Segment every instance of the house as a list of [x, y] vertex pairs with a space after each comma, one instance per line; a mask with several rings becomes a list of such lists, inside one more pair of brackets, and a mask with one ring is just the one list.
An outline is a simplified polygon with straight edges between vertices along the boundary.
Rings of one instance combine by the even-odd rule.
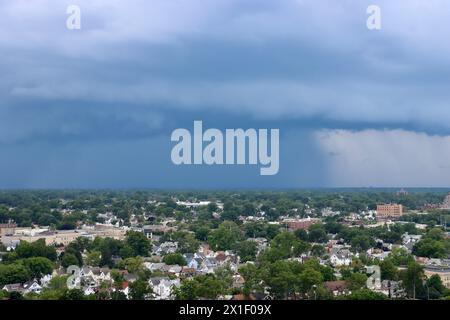
[[163, 243], [158, 246], [155, 246], [153, 252], [154, 253], [158, 255], [165, 255], [170, 253], [174, 253], [177, 251], [178, 247], [178, 243], [176, 242], [172, 242], [168, 241]]
[[344, 266], [348, 266], [351, 264], [353, 255], [350, 251], [349, 249], [343, 248], [332, 248], [332, 252], [330, 256], [330, 262], [332, 266], [337, 267]]
[[94, 277], [94, 280], [98, 283], [106, 281], [111, 281], [111, 272], [109, 268], [103, 268], [95, 267], [91, 269]]
[[257, 254], [258, 254], [263, 251], [267, 248], [268, 242], [266, 238], [258, 237], [260, 238], [248, 238], [247, 241], [252, 241], [256, 242], [257, 246]]
[[95, 288], [98, 287], [99, 283], [95, 280], [93, 276], [89, 275], [87, 276], [83, 276], [85, 277], [80, 278], [80, 284], [84, 286], [85, 287]]
[[215, 256], [215, 258], [218, 264], [220, 265], [224, 264], [227, 259], [227, 255], [223, 252], [217, 252]]
[[198, 252], [199, 254], [203, 254], [205, 257], [210, 255], [214, 252], [209, 248], [211, 247], [207, 244], [202, 244], [199, 249]]
[[47, 287], [50, 281], [53, 277], [51, 274], [47, 274], [47, 275], [42, 276], [40, 280], [40, 285], [43, 287]]
[[41, 293], [42, 289], [42, 287], [36, 279], [35, 279], [24, 283], [22, 286], [24, 290], [24, 293], [37, 293], [37, 294]]
[[368, 257], [380, 260], [381, 261], [382, 261], [389, 256], [390, 252], [382, 249], [376, 248], [371, 248], [366, 251]]
[[20, 240], [16, 239], [12, 239], [10, 240], [3, 239], [2, 242], [5, 247], [7, 252], [14, 251], [19, 244], [20, 244]]
[[128, 300], [129, 294], [129, 285], [128, 281], [124, 281], [123, 280], [121, 289], [118, 290], [121, 291], [127, 298]]
[[58, 276], [62, 276], [67, 275], [66, 270], [65, 268], [61, 267], [57, 268], [59, 269], [54, 269], [52, 273], [52, 277]]
[[146, 225], [143, 227], [143, 231], [146, 236], [151, 239], [156, 241], [157, 239], [154, 234], [156, 233], [158, 234], [162, 234], [177, 230], [173, 227], [169, 227], [165, 225]]
[[132, 274], [128, 273], [124, 275], [124, 280], [128, 282], [128, 283], [132, 283], [136, 281], [137, 281], [138, 277], [134, 274]]
[[402, 242], [403, 246], [405, 246], [408, 251], [411, 252], [414, 246], [422, 237], [422, 235], [409, 235], [408, 233], [404, 233], [406, 234], [402, 235]]
[[324, 287], [335, 296], [338, 296], [351, 294], [351, 291], [348, 289], [346, 281], [327, 281], [325, 282], [324, 283]]
[[199, 272], [204, 273], [213, 273], [215, 268], [219, 267], [216, 259], [212, 257], [209, 257], [204, 259], [200, 267], [199, 268]]
[[166, 264], [164, 263], [158, 263], [144, 262], [144, 267], [145, 267], [152, 272], [159, 271], [163, 271]]
[[232, 287], [238, 289], [242, 288], [243, 287], [245, 283], [245, 279], [240, 275], [233, 275], [232, 280]]
[[175, 285], [175, 287], [179, 287], [181, 284], [179, 279], [176, 279], [172, 280], [167, 277], [155, 277], [149, 279], [149, 285], [152, 287], [153, 291], [153, 297], [157, 300], [166, 300], [171, 298], [172, 293], [172, 289]]
[[25, 289], [23, 287], [21, 283], [17, 283], [13, 284], [8, 284], [3, 287], [2, 290], [9, 292], [14, 292], [25, 293]]
[[203, 259], [198, 257], [195, 257], [188, 260], [187, 258], [187, 266], [190, 268], [194, 268], [192, 269], [198, 270], [203, 262]]
[[195, 276], [196, 272], [196, 269], [187, 267], [182, 267], [182, 269], [180, 273], [180, 277], [187, 278]]
[[94, 274], [91, 267], [85, 266], [84, 266], [80, 269], [79, 274], [79, 275], [82, 279], [83, 278], [91, 277], [92, 279], [94, 278]]
[[[199, 252], [193, 253], [195, 254], [189, 253], [183, 255], [187, 263], [187, 267], [192, 268], [198, 271], [201, 271], [202, 267], [202, 265], [204, 262], [206, 258], [206, 256], [203, 252], [199, 250]], [[208, 255], [209, 255], [213, 252], [212, 251], [208, 251]]]
[[88, 296], [86, 295], [91, 295], [96, 293], [97, 289], [93, 287], [89, 286], [86, 287], [82, 289], [84, 294], [84, 295]]
[[195, 258], [195, 254], [193, 253], [184, 253], [183, 256], [186, 261], [187, 262], [188, 262]]
[[406, 292], [404, 288], [403, 289], [402, 281], [383, 280], [381, 283], [381, 287], [374, 291], [384, 294], [390, 298], [402, 298], [406, 297]]
[[79, 280], [83, 285], [88, 286], [92, 288], [97, 286], [102, 282], [110, 282], [112, 281], [110, 269], [106, 268], [92, 267], [85, 266], [80, 269], [79, 276]]
[[174, 275], [179, 276], [180, 273], [182, 269], [182, 267], [178, 265], [166, 265], [163, 267], [163, 271], [169, 274], [170, 274]]

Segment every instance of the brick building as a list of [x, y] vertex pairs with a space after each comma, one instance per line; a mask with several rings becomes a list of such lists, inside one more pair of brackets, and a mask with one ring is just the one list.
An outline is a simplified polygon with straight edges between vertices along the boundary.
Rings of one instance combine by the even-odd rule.
[[377, 219], [382, 220], [388, 220], [388, 219], [392, 220], [400, 218], [403, 214], [403, 206], [400, 204], [379, 204], [381, 205], [377, 205]]

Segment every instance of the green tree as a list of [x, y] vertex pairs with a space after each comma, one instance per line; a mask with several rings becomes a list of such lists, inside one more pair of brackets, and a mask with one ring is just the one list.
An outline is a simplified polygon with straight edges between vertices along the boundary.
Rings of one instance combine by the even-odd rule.
[[295, 236], [300, 240], [304, 241], [308, 241], [308, 234], [306, 230], [302, 229], [298, 229], [294, 231]]
[[200, 242], [195, 238], [194, 234], [183, 231], [176, 231], [178, 232], [174, 232], [171, 236], [171, 239], [178, 242], [178, 251], [181, 253], [192, 253], [197, 251], [200, 244]]
[[439, 228], [432, 228], [425, 234], [424, 239], [429, 239], [437, 241], [443, 240], [445, 234], [443, 230]]
[[398, 278], [398, 270], [391, 258], [386, 258], [380, 263], [381, 279], [384, 280], [397, 280]]
[[303, 268], [300, 263], [279, 260], [271, 264], [267, 265], [267, 269], [262, 271], [262, 278], [267, 285], [270, 289], [269, 291], [273, 294], [275, 298], [280, 299], [285, 299], [294, 294], [299, 290], [299, 276]]
[[282, 259], [292, 257], [296, 254], [295, 249], [296, 247], [300, 242], [295, 236], [293, 233], [289, 232], [283, 232], [276, 235], [272, 241], [271, 240], [270, 246], [271, 250], [273, 250], [277, 251]]
[[56, 261], [57, 256], [56, 249], [52, 246], [47, 246], [44, 239], [40, 239], [31, 243], [25, 241], [21, 241], [19, 245], [16, 247], [15, 254], [19, 259], [24, 258], [39, 257], [43, 257], [47, 258], [52, 261]]
[[86, 298], [82, 290], [80, 289], [69, 289], [71, 290], [66, 290], [62, 296], [59, 298], [62, 300], [86, 300]]
[[310, 242], [314, 242], [323, 243], [328, 241], [328, 237], [323, 224], [314, 224], [309, 227], [308, 234], [308, 238]]
[[213, 274], [209, 274], [205, 275], [201, 275], [194, 278], [197, 283], [197, 287], [196, 294], [199, 297], [209, 299], [217, 299], [218, 296], [229, 293], [228, 289], [229, 287], [229, 283], [227, 279], [222, 279], [217, 276]]
[[132, 247], [126, 244], [124, 245], [123, 245], [119, 252], [120, 257], [122, 257], [124, 259], [129, 258], [135, 256], [135, 252]]
[[0, 264], [0, 288], [7, 284], [18, 283], [22, 283], [28, 281], [32, 276], [28, 268], [21, 264], [15, 263], [11, 264], [4, 265]]
[[55, 276], [50, 280], [48, 285], [48, 289], [53, 290], [62, 291], [66, 289], [67, 287], [67, 282], [68, 276]]
[[254, 261], [256, 258], [257, 249], [257, 245], [255, 241], [243, 241], [237, 243], [235, 248], [236, 252], [241, 259], [241, 262]]
[[198, 299], [198, 285], [197, 281], [193, 280], [184, 280], [179, 288], [174, 288], [173, 294], [176, 300], [194, 300]]
[[325, 247], [324, 249], [323, 245], [313, 245], [311, 249], [311, 254], [314, 256], [319, 257], [325, 254], [326, 252]]
[[211, 232], [208, 237], [208, 242], [213, 250], [230, 250], [234, 248], [236, 243], [242, 239], [242, 234], [238, 226], [233, 222], [229, 221], [225, 221], [219, 225], [219, 227]]
[[179, 253], [168, 253], [170, 254], [166, 254], [163, 258], [163, 262], [167, 264], [168, 265], [177, 265], [184, 266], [187, 264], [185, 258]]
[[86, 264], [89, 266], [97, 267], [100, 266], [101, 258], [101, 252], [99, 251], [92, 251], [88, 253], [86, 259]]
[[361, 289], [366, 287], [366, 283], [368, 278], [365, 274], [359, 273], [352, 273], [348, 279], [346, 280], [348, 288], [353, 291]]
[[129, 273], [136, 274], [143, 272], [144, 266], [144, 260], [139, 256], [135, 257], [132, 257], [121, 260], [118, 264], [118, 268], [127, 270]]
[[205, 241], [208, 239], [208, 235], [210, 230], [208, 227], [204, 226], [201, 226], [195, 229], [195, 235], [196, 239], [201, 241]]
[[403, 270], [399, 275], [399, 277], [403, 282], [403, 286], [404, 284], [408, 297], [415, 298], [424, 297], [424, 281], [425, 277], [423, 267], [412, 260], [408, 265], [407, 270]]
[[146, 296], [152, 293], [152, 289], [149, 287], [148, 282], [140, 279], [129, 284], [129, 293], [132, 300], [145, 300]]
[[318, 271], [310, 268], [306, 268], [300, 275], [298, 281], [299, 279], [299, 284], [300, 292], [305, 293], [310, 292], [313, 288], [318, 286], [323, 282], [323, 278], [322, 274]]
[[126, 237], [126, 244], [130, 246], [134, 251], [135, 256], [136, 255], [143, 256], [148, 256], [149, 251], [151, 250], [151, 244], [149, 240], [147, 238], [144, 233], [140, 232], [132, 231], [128, 231]]
[[426, 280], [426, 285], [425, 287], [427, 291], [427, 298], [432, 299], [439, 299], [450, 293], [450, 290], [446, 288], [443, 284], [441, 279], [439, 275], [435, 274]]
[[427, 238], [422, 240], [421, 240], [415, 244], [412, 251], [415, 255], [423, 257], [436, 258], [445, 258], [447, 255], [447, 250], [446, 246], [444, 242], [439, 240], [435, 240], [431, 238]]
[[207, 208], [208, 212], [212, 213], [217, 211], [218, 209], [218, 207], [216, 203], [214, 202], [210, 202], [207, 206]]
[[121, 291], [115, 290], [117, 291], [112, 292], [111, 295], [111, 300], [127, 300], [126, 295]]
[[81, 266], [83, 265], [83, 259], [82, 255], [83, 249], [81, 248], [80, 247], [77, 242], [72, 242], [68, 245], [67, 245], [64, 251], [65, 256], [67, 254], [75, 256], [78, 262], [77, 261], [76, 265]]
[[386, 300], [387, 296], [381, 293], [375, 292], [368, 289], [361, 289], [353, 292], [349, 295], [345, 297], [345, 299], [352, 300]]
[[369, 236], [365, 235], [358, 235], [351, 240], [351, 248], [358, 252], [365, 251], [370, 248], [373, 244], [373, 241]]
[[261, 275], [262, 271], [262, 268], [258, 268], [255, 264], [245, 264], [239, 268], [239, 274], [243, 277], [245, 281], [243, 289], [243, 294], [248, 297], [251, 293], [256, 292], [264, 292], [264, 287], [262, 284], [262, 279]]
[[15, 291], [13, 291], [9, 293], [9, 299], [12, 300], [24, 300], [24, 298], [22, 294], [22, 293]]
[[414, 257], [410, 254], [409, 254], [407, 250], [403, 248], [394, 248], [389, 255], [389, 257], [395, 266], [407, 266], [409, 263], [414, 261]]
[[75, 255], [71, 253], [64, 253], [64, 254], [61, 261], [61, 265], [65, 268], [67, 268], [72, 265], [79, 265], [79, 261]]
[[32, 278], [40, 278], [44, 275], [51, 274], [53, 270], [54, 266], [53, 262], [46, 258], [42, 257], [31, 257], [33, 258], [29, 258], [21, 260], [22, 264], [30, 271], [30, 274]]

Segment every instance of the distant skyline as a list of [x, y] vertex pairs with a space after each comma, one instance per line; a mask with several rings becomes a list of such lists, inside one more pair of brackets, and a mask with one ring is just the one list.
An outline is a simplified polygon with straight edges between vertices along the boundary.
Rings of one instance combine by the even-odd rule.
[[[136, 0], [122, 1], [100, 0], [56, 0], [12, 1], [0, 0], [0, 168], [0, 188], [135, 188], [188, 189], [351, 187], [450, 187], [450, 43], [448, 39], [450, 2], [445, 0], [392, 1], [274, 0]], [[192, 128], [193, 120], [202, 120], [207, 128], [280, 128], [280, 167], [277, 176], [259, 176], [259, 166], [176, 166], [172, 163], [170, 133], [177, 128]], [[366, 9], [371, 3], [381, 7], [382, 30], [368, 30]], [[66, 29], [67, 5], [81, 6], [81, 30]]]

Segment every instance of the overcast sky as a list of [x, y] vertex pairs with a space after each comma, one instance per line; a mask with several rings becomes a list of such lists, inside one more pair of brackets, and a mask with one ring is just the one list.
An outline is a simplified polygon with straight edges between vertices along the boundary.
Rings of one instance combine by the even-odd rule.
[[[0, 188], [115, 188], [144, 187], [177, 188], [390, 186], [450, 186], [450, 2], [446, 0], [207, 0], [32, 0], [0, 0]], [[280, 128], [280, 170], [277, 176], [261, 177], [257, 166], [174, 166], [170, 159], [171, 144], [170, 135], [175, 128], [185, 127], [192, 130], [193, 120], [203, 120], [204, 127], [229, 128]], [[381, 7], [381, 30], [368, 30], [366, 9], [371, 3]], [[81, 12], [81, 30], [66, 29], [67, 5], [79, 5]]]

